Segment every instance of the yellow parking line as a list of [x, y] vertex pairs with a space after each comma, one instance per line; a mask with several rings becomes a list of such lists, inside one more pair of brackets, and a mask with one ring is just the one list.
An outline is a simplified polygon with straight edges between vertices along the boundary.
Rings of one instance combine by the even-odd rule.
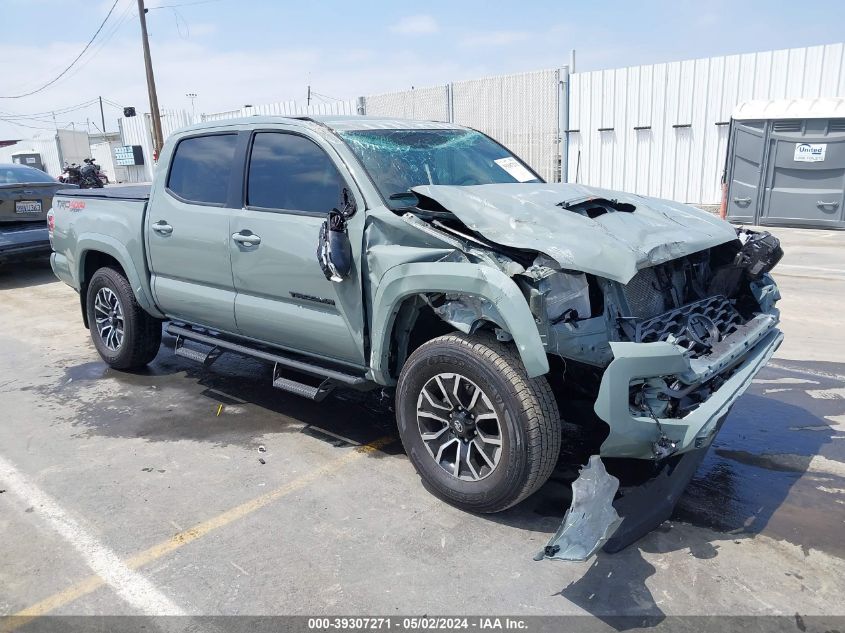
[[[392, 436], [384, 436], [348, 452], [341, 456], [293, 480], [278, 488], [232, 508], [214, 517], [176, 534], [169, 539], [153, 546], [129, 558], [125, 563], [130, 569], [136, 569], [162, 557], [202, 537], [210, 532], [225, 526], [254, 512], [281, 498], [306, 486], [323, 476], [337, 471], [356, 459], [379, 450], [396, 439]], [[98, 576], [92, 575], [66, 589], [36, 603], [12, 615], [0, 620], [0, 633], [8, 633], [35, 619], [91, 593], [103, 585], [104, 581]]]

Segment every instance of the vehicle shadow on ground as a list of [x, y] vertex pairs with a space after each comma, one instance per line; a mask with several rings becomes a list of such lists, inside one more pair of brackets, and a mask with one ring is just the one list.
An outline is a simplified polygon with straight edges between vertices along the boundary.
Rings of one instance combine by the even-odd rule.
[[[99, 387], [103, 380], [112, 385], [112, 395], [102, 394], [80, 410], [72, 422], [83, 429], [79, 436], [95, 435], [115, 437], [142, 438], [148, 441], [170, 441], [189, 440], [254, 448], [269, 434], [288, 433], [304, 433], [337, 446], [362, 445], [396, 434], [395, 421], [388, 408], [389, 401], [381, 402], [377, 391], [368, 395], [351, 391], [337, 391], [320, 404], [271, 387], [272, 364], [233, 354], [223, 354], [210, 368], [173, 355], [174, 337], [165, 336], [162, 348], [156, 360], [147, 369], [131, 372], [113, 370], [99, 360], [67, 368], [64, 377], [47, 390], [50, 396], [70, 403], [79, 398], [82, 389]], [[397, 440], [368, 456], [403, 455], [401, 444]]]
[[0, 290], [10, 290], [47, 284], [56, 282], [57, 279], [51, 269], [49, 257], [45, 256], [17, 262], [0, 263]]
[[[666, 596], [654, 597], [646, 583], [658, 571], [643, 554], [664, 554], [687, 550], [690, 556], [704, 560], [718, 557], [720, 546], [713, 541], [734, 540], [737, 544], [765, 531], [772, 538], [790, 541], [804, 548], [822, 549], [841, 556], [845, 550], [835, 530], [829, 528], [843, 520], [836, 503], [823, 504], [813, 482], [796, 485], [810, 468], [812, 456], [839, 448], [831, 439], [836, 433], [824, 416], [845, 414], [845, 399], [811, 399], [803, 385], [787, 385], [788, 389], [777, 394], [786, 401], [762, 393], [766, 390], [757, 386], [739, 400], [679, 502], [671, 519], [632, 545], [612, 555], [600, 550], [583, 576], [561, 588], [558, 594], [618, 630], [655, 626], [666, 617], [659, 604]], [[497, 515], [486, 515], [486, 519], [527, 530], [554, 532], [571, 502], [571, 484], [577, 475], [574, 469], [560, 464], [551, 479], [539, 492], [514, 508]], [[626, 482], [625, 473], [617, 471], [621, 487], [636, 483], [641, 473], [636, 473]], [[772, 378], [789, 376], [789, 372], [766, 369], [762, 375]], [[578, 563], [544, 560], [537, 565], [573, 565]], [[820, 379], [814, 389], [842, 385]], [[757, 456], [789, 454], [789, 458], [762, 458]], [[813, 413], [806, 408], [812, 400]]]

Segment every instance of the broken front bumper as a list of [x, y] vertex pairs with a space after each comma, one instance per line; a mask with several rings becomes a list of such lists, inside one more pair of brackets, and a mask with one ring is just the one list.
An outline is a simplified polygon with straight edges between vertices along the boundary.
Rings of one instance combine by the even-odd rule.
[[[726, 339], [707, 357], [690, 359], [679, 346], [666, 342], [642, 343], [610, 342], [614, 358], [605, 371], [594, 409], [597, 415], [609, 425], [610, 431], [600, 450], [601, 456], [655, 459], [655, 445], [662, 441], [673, 446], [672, 453], [681, 453], [707, 445], [718, 427], [719, 422], [780, 345], [784, 335], [776, 328], [777, 312], [758, 315], [739, 332]], [[682, 418], [653, 417], [647, 413], [643, 415], [631, 407], [631, 384], [635, 381], [652, 378], [678, 378], [688, 385], [702, 384], [721, 374], [729, 376], [707, 399]]]

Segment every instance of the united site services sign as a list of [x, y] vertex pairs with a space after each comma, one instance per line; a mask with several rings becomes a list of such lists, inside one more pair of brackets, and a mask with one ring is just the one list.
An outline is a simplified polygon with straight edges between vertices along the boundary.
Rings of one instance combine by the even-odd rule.
[[812, 143], [799, 143], [795, 145], [794, 156], [794, 161], [803, 162], [821, 162], [825, 160], [827, 144]]

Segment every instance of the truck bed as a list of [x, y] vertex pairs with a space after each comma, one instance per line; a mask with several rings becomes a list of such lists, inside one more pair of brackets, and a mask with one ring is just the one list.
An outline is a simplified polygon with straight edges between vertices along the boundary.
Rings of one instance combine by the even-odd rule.
[[107, 187], [99, 189], [68, 189], [58, 191], [56, 195], [66, 197], [81, 198], [79, 197], [115, 200], [147, 201], [149, 198], [151, 185], [129, 185], [117, 187]]
[[87, 249], [101, 251], [119, 260], [134, 289], [141, 297], [151, 297], [145, 250], [145, 213], [149, 198], [150, 186], [146, 185], [120, 187], [110, 187], [99, 189], [71, 189], [58, 191], [53, 200], [54, 227], [52, 239], [53, 254], [52, 259], [53, 270], [59, 278], [78, 290], [81, 286], [82, 266]]

